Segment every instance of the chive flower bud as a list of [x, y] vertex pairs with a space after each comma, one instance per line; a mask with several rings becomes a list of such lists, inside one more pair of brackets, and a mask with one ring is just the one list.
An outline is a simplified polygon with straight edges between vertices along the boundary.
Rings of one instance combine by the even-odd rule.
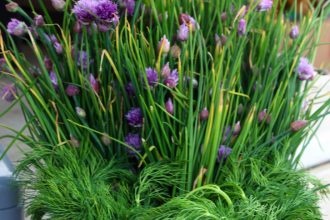
[[17, 19], [13, 18], [8, 24], [7, 26], [7, 30], [9, 34], [20, 37], [27, 33], [28, 27], [27, 29], [27, 25], [23, 22]]
[[266, 119], [267, 124], [269, 124], [271, 120], [271, 117], [268, 113], [267, 115], [267, 110], [265, 109], [258, 114], [258, 119], [259, 123], [261, 123], [265, 121]]
[[185, 24], [188, 29], [189, 32], [189, 30], [193, 31], [197, 28], [197, 24], [195, 19], [189, 15], [184, 13], [182, 13], [181, 15], [180, 13], [179, 19], [180, 25], [181, 25]]
[[125, 87], [126, 92], [128, 96], [130, 96], [134, 97], [136, 95], [134, 87], [132, 82], [129, 82]]
[[51, 60], [47, 57], [44, 58], [44, 62], [45, 68], [49, 71], [51, 71], [53, 68], [53, 64]]
[[209, 116], [209, 112], [207, 108], [205, 107], [200, 113], [200, 119], [203, 120], [207, 120]]
[[53, 6], [55, 10], [59, 11], [63, 11], [65, 7], [65, 1], [63, 0], [51, 0], [52, 6]]
[[63, 52], [63, 48], [61, 44], [59, 42], [55, 42], [54, 45], [55, 50], [57, 54], [62, 54]]
[[82, 118], [86, 118], [86, 111], [83, 109], [79, 107], [76, 107], [75, 109], [78, 116]]
[[161, 76], [164, 78], [166, 78], [170, 76], [171, 72], [170, 65], [169, 67], [169, 62], [167, 62], [163, 67], [161, 71]]
[[234, 127], [233, 134], [235, 136], [239, 135], [239, 134], [241, 130], [241, 128], [240, 121], [238, 121], [235, 125]]
[[111, 139], [106, 135], [102, 135], [101, 140], [102, 142], [105, 146], [109, 146], [111, 143]]
[[67, 86], [66, 90], [66, 94], [70, 97], [72, 97], [78, 95], [80, 92], [79, 88], [77, 86], [73, 85], [68, 85], [70, 86]]
[[58, 89], [58, 80], [55, 72], [51, 71], [50, 74], [50, 79], [54, 88], [54, 89]]
[[179, 46], [175, 44], [175, 46], [174, 44], [171, 48], [171, 56], [174, 58], [178, 59], [179, 58], [181, 54], [181, 50]]
[[299, 28], [296, 24], [295, 26], [293, 26], [290, 32], [290, 38], [292, 39], [296, 39], [299, 35]]
[[36, 15], [34, 18], [34, 24], [38, 27], [40, 27], [44, 25], [45, 23], [44, 19], [42, 15]]
[[246, 21], [245, 19], [240, 19], [240, 21], [238, 23], [238, 35], [241, 36], [245, 35], [246, 31], [246, 24], [247, 26]]
[[226, 12], [223, 12], [221, 15], [221, 21], [224, 22], [226, 21], [228, 17]]
[[93, 89], [93, 90], [95, 93], [99, 93], [100, 91], [100, 87], [99, 83], [96, 78], [95, 78], [93, 74], [90, 74], [89, 79], [90, 84]]
[[126, 9], [128, 14], [128, 15], [132, 16], [134, 14], [135, 6], [135, 0], [121, 0], [120, 3], [120, 5], [121, 7]]
[[292, 131], [295, 132], [297, 132], [306, 127], [308, 123], [308, 121], [304, 120], [297, 120], [299, 121], [292, 122], [290, 126]]
[[17, 12], [19, 8], [19, 5], [15, 2], [11, 2], [7, 4], [6, 3], [5, 7], [8, 12]]
[[158, 52], [165, 53], [163, 54], [168, 54], [170, 50], [170, 43], [168, 39], [167, 40], [166, 35], [164, 35], [161, 39], [158, 44]]
[[174, 106], [172, 101], [170, 97], [167, 102], [165, 104], [165, 108], [168, 113], [172, 115], [174, 114]]

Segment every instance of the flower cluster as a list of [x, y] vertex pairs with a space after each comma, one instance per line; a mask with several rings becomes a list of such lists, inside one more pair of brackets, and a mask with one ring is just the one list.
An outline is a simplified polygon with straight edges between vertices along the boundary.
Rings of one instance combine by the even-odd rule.
[[93, 23], [97, 24], [98, 27], [101, 32], [105, 32], [111, 29], [111, 27], [115, 26], [119, 23], [119, 18], [117, 8], [117, 4], [109, 0], [78, 0], [74, 6], [73, 11], [77, 18], [80, 23], [87, 25], [89, 25]]

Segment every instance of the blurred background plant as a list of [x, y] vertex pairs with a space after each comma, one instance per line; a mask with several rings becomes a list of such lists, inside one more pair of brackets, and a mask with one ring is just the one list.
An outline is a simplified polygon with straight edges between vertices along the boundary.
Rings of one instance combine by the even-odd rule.
[[[2, 57], [2, 76], [12, 80], [1, 93], [2, 98], [13, 104], [0, 113], [1, 118], [17, 104], [21, 105], [27, 124], [12, 136], [12, 141], [7, 150], [20, 140], [31, 148], [18, 166], [18, 173], [25, 188], [29, 214], [36, 220], [48, 215], [54, 219], [84, 218], [91, 219], [116, 219], [217, 218], [222, 217], [244, 219], [320, 219], [316, 192], [324, 190], [324, 186], [301, 171], [296, 171], [301, 155], [297, 154], [298, 146], [306, 147], [320, 123], [329, 112], [329, 98], [315, 110], [311, 108], [323, 94], [313, 90], [315, 79], [321, 77], [324, 72], [312, 66], [319, 40], [320, 29], [328, 9], [322, 4], [316, 4], [306, 16], [294, 16], [291, 23], [286, 20], [292, 16], [279, 1], [235, 1], [136, 1], [123, 0], [116, 3], [106, 1], [53, 1], [53, 7], [64, 16], [59, 25], [53, 21], [43, 1], [38, 1], [39, 10], [30, 2], [32, 13], [26, 14], [19, 5], [9, 2], [6, 9], [22, 15], [22, 20], [11, 20], [9, 24], [3, 24], [0, 42]], [[16, 43], [17, 37], [29, 46], [38, 62], [33, 64], [19, 50]], [[24, 129], [29, 130], [28, 135], [23, 134]], [[298, 9], [298, 4], [293, 4], [293, 8]], [[313, 97], [306, 98], [312, 91]]]

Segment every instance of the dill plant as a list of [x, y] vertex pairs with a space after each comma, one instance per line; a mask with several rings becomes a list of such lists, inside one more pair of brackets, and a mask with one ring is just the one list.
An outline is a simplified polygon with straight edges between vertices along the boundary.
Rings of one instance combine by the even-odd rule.
[[[32, 17], [15, 4], [14, 11], [24, 17], [25, 21], [12, 20], [10, 25], [3, 24], [0, 42], [2, 59], [5, 63], [1, 74], [12, 80], [12, 84], [2, 92], [2, 97], [13, 104], [1, 112], [1, 118], [16, 104], [20, 105], [27, 122], [21, 131], [16, 131], [7, 150], [19, 141], [31, 148], [19, 163], [17, 171], [25, 191], [28, 213], [34, 219], [282, 219], [320, 219], [317, 192], [326, 187], [297, 169], [302, 151], [298, 153], [298, 146], [306, 147], [321, 121], [329, 112], [329, 99], [312, 112], [313, 103], [324, 94], [317, 90], [312, 98], [306, 99], [321, 71], [311, 66], [319, 41], [320, 30], [327, 13], [327, 6], [320, 4], [306, 16], [295, 17], [291, 22], [282, 1], [223, 1], [179, 0], [140, 1], [124, 0], [117, 2], [107, 1], [54, 1], [53, 6], [64, 14], [62, 24], [54, 24], [42, 0], [37, 0], [42, 12], [37, 12], [31, 3]], [[31, 63], [19, 50], [15, 40], [17, 36], [34, 51], [37, 64]]]

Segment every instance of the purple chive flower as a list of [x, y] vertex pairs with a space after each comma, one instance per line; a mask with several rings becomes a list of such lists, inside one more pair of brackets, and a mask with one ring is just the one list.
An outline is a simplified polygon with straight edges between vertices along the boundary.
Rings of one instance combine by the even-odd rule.
[[245, 35], [246, 31], [246, 24], [247, 26], [246, 21], [245, 19], [240, 19], [240, 21], [238, 23], [238, 35], [241, 36]]
[[222, 33], [221, 37], [217, 34], [215, 34], [215, 40], [216, 46], [220, 46], [218, 47], [225, 45], [227, 41], [227, 37], [223, 34]]
[[207, 120], [209, 116], [209, 112], [207, 108], [205, 107], [200, 113], [200, 119], [203, 120]]
[[57, 54], [62, 54], [63, 52], [63, 48], [61, 44], [59, 42], [55, 42], [54, 45], [55, 50]]
[[127, 120], [129, 125], [135, 127], [142, 127], [143, 123], [143, 114], [140, 108], [132, 108], [126, 115], [126, 120]]
[[116, 26], [119, 21], [119, 18], [117, 14], [117, 4], [116, 4], [109, 0], [101, 0], [99, 1], [98, 1], [95, 8], [95, 12], [98, 20], [97, 21], [98, 26], [100, 31], [103, 32], [109, 31], [112, 25]]
[[189, 29], [187, 25], [185, 24], [184, 24], [180, 25], [180, 26], [177, 33], [177, 39], [181, 41], [186, 41], [188, 39], [189, 35]]
[[195, 19], [189, 15], [184, 13], [182, 13], [181, 15], [180, 13], [179, 19], [180, 25], [185, 24], [187, 26], [188, 30], [194, 31], [196, 29], [197, 25], [197, 23]]
[[77, 86], [73, 85], [68, 85], [70, 86], [67, 86], [66, 90], [66, 94], [70, 97], [72, 97], [78, 95], [80, 92], [79, 88]]
[[97, 1], [91, 0], [79, 0], [74, 6], [72, 11], [73, 11], [79, 22], [80, 22], [83, 24], [89, 24], [95, 20], [96, 12], [96, 7]]
[[170, 97], [167, 102], [165, 104], [165, 108], [168, 113], [172, 115], [174, 114], [174, 106], [172, 101]]
[[38, 27], [40, 27], [44, 25], [45, 23], [44, 19], [42, 15], [36, 15], [34, 18], [34, 24]]
[[221, 145], [218, 150], [217, 161], [220, 162], [226, 160], [230, 154], [231, 154], [232, 150], [231, 148], [224, 145]]
[[290, 126], [292, 131], [295, 132], [297, 132], [306, 127], [308, 123], [308, 121], [304, 120], [297, 120], [299, 121], [292, 122]]
[[[136, 134], [129, 133], [125, 138], [125, 143], [130, 146], [134, 148], [136, 151], [140, 153], [141, 151], [142, 141], [140, 135]], [[133, 155], [134, 153], [134, 151], [130, 150], [128, 150], [129, 153]]]
[[164, 78], [166, 78], [170, 76], [171, 72], [170, 65], [169, 67], [169, 62], [167, 62], [163, 67], [161, 71], [161, 76]]
[[158, 74], [156, 70], [149, 67], [149, 68], [146, 69], [146, 75], [148, 83], [149, 86], [152, 87], [156, 86], [158, 82], [159, 78], [158, 80]]
[[6, 85], [3, 89], [0, 94], [1, 99], [6, 101], [9, 102], [13, 102], [16, 98], [17, 91], [14, 85], [13, 84], [10, 84]]
[[52, 6], [53, 6], [55, 10], [59, 11], [63, 11], [65, 7], [65, 1], [63, 0], [51, 0]]
[[174, 88], [178, 85], [179, 77], [177, 69], [174, 69], [168, 77], [164, 80], [164, 84], [168, 87], [173, 89]]
[[271, 0], [261, 0], [261, 1], [257, 7], [257, 10], [261, 12], [263, 11], [267, 11], [271, 9], [273, 5], [273, 1]]
[[120, 3], [120, 5], [121, 7], [126, 9], [128, 14], [128, 15], [132, 16], [134, 14], [135, 6], [135, 0], [121, 0]]
[[164, 35], [161, 39], [158, 44], [158, 51], [163, 53], [165, 54], [169, 53], [171, 46], [170, 48], [170, 43], [168, 39], [167, 40], [166, 35]]
[[292, 39], [296, 39], [299, 35], [299, 28], [296, 24], [295, 26], [293, 26], [290, 32], [290, 38]]
[[22, 36], [27, 33], [27, 25], [23, 22], [17, 19], [13, 18], [8, 24], [7, 26], [7, 30], [9, 34], [16, 36]]
[[298, 78], [301, 80], [313, 80], [315, 76], [315, 74], [314, 67], [309, 63], [308, 59], [303, 57], [304, 58], [300, 58], [299, 64], [297, 70], [298, 74]]
[[126, 92], [128, 96], [133, 96], [134, 97], [136, 95], [134, 87], [132, 82], [129, 82], [125, 87]]
[[93, 90], [95, 93], [99, 93], [100, 91], [100, 87], [99, 83], [96, 78], [95, 78], [93, 74], [90, 74], [89, 79], [90, 84], [93, 89]]
[[74, 33], [81, 33], [82, 29], [82, 25], [80, 21], [76, 21], [73, 28]]
[[51, 71], [50, 74], [50, 79], [54, 88], [57, 89], [58, 87], [58, 80], [55, 72]]

